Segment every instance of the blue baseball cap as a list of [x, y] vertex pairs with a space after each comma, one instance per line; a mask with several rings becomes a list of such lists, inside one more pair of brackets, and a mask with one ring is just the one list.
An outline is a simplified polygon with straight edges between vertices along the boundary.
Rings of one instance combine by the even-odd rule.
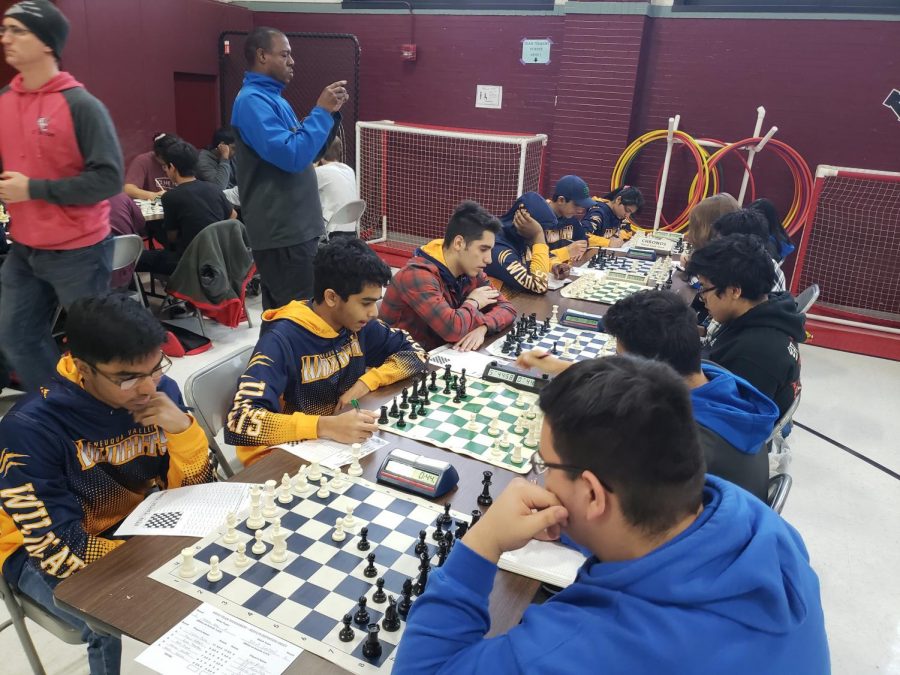
[[579, 177], [574, 175], [566, 175], [559, 179], [554, 190], [554, 199], [560, 196], [564, 197], [568, 201], [572, 201], [578, 206], [584, 208], [589, 208], [593, 206], [594, 202], [591, 197], [589, 188], [585, 181]]

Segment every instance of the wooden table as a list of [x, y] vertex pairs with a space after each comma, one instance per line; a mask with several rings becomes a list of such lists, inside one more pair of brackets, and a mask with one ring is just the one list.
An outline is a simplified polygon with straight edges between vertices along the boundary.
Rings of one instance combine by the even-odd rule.
[[[134, 538], [57, 586], [55, 596], [58, 604], [89, 622], [100, 630], [115, 635], [124, 634], [147, 644], [154, 642], [197, 607], [200, 601], [150, 579], [148, 575], [198, 539], [190, 537], [141, 537]], [[392, 442], [362, 460], [365, 478], [373, 482], [384, 457], [393, 449], [400, 448], [453, 463], [460, 475], [460, 483], [454, 491], [434, 501], [451, 501], [455, 510], [466, 512], [478, 507], [476, 500], [481, 491], [481, 477], [486, 465], [473, 459], [388, 433], [385, 437]], [[499, 570], [490, 599], [491, 634], [503, 633], [518, 623], [525, 609], [535, 597], [540, 585], [535, 580]], [[609, 308], [605, 305], [560, 297], [558, 290], [542, 295], [519, 295], [511, 300], [521, 314], [536, 313], [541, 320], [550, 313], [554, 304], [559, 305], [560, 316], [567, 307], [601, 315]], [[279, 479], [285, 472], [293, 474], [304, 461], [282, 450], [274, 450], [271, 454], [235, 476], [232, 481], [261, 483], [268, 479]], [[343, 673], [341, 668], [309, 652], [305, 652], [288, 668], [287, 673]], [[405, 381], [372, 393], [364, 399], [364, 406], [373, 409], [392, 398], [403, 385]], [[511, 472], [491, 466], [494, 473], [492, 494], [497, 495], [514, 476]], [[487, 344], [501, 336], [491, 336]]]

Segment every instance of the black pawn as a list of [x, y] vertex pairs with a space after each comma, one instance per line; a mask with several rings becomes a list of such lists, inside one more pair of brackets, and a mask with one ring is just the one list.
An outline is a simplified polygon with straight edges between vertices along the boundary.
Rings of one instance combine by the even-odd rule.
[[488, 506], [492, 504], [493, 500], [490, 494], [490, 487], [492, 483], [491, 479], [492, 475], [492, 471], [484, 471], [482, 483], [484, 487], [482, 492], [477, 499], [477, 503], [482, 506]]
[[339, 639], [343, 642], [348, 642], [353, 641], [355, 637], [355, 633], [351, 625], [352, 619], [352, 615], [348, 613], [342, 618], [343, 627], [339, 633]]
[[375, 558], [375, 553], [369, 553], [367, 557], [368, 565], [364, 569], [363, 573], [365, 577], [369, 578], [373, 578], [377, 576], [378, 572], [374, 564]]
[[373, 602], [380, 604], [386, 602], [386, 594], [383, 587], [384, 587], [385, 582], [383, 578], [379, 577], [376, 581], [376, 591], [373, 593], [372, 598]]
[[418, 567], [419, 571], [427, 570], [431, 569], [430, 557], [428, 553], [423, 553], [425, 554], [420, 555], [420, 563]]
[[409, 420], [413, 420], [418, 419], [419, 416], [417, 412], [416, 407], [414, 404], [410, 409], [408, 417]]
[[481, 519], [482, 513], [479, 509], [474, 509], [472, 512], [472, 518], [471, 523], [468, 529], [472, 527]]
[[413, 585], [412, 579], [408, 578], [403, 582], [401, 598], [397, 609], [401, 617], [405, 618], [408, 614], [411, 604], [411, 600]]
[[380, 409], [381, 410], [381, 414], [378, 420], [378, 424], [388, 424], [389, 420], [388, 413], [388, 406], [382, 405]]
[[424, 417], [426, 416], [427, 412], [425, 408], [425, 401], [421, 399], [420, 399], [419, 403], [419, 407], [417, 411], [417, 415], [420, 417]]
[[421, 569], [418, 576], [415, 585], [414, 583], [413, 591], [415, 595], [420, 596], [424, 593], [426, 588], [430, 566], [429, 568]]
[[451, 388], [452, 390], [456, 390], [458, 388], [459, 378], [458, 376], [454, 375], [451, 382]]
[[453, 533], [448, 528], [444, 535], [444, 539], [442, 543], [446, 543], [448, 552], [452, 549], [452, 547], [455, 542], [455, 538]]
[[398, 419], [396, 423], [396, 427], [401, 429], [406, 427], [406, 422], [404, 418], [405, 414], [403, 410], [399, 411], [399, 415]]
[[370, 616], [366, 606], [367, 604], [367, 600], [365, 596], [360, 596], [358, 603], [359, 607], [354, 616], [354, 622], [359, 625], [363, 626], [367, 625], [370, 619]]
[[389, 417], [396, 418], [399, 416], [399, 410], [396, 398], [394, 398], [392, 405], [389, 412]]
[[450, 514], [451, 504], [448, 502], [444, 504], [444, 513], [439, 516], [438, 520], [445, 525], [450, 525], [452, 522], [452, 517]]
[[448, 395], [452, 392], [451, 391], [450, 379], [445, 379], [445, 385], [443, 390], [442, 391], [443, 394]]
[[432, 392], [436, 392], [438, 389], [436, 382], [437, 376], [437, 372], [432, 370], [430, 380], [430, 385], [427, 389]]
[[558, 343], [554, 341], [553, 344], [552, 348], [550, 352], [553, 355], [557, 355], [558, 353], [557, 345]]
[[360, 531], [360, 538], [357, 544], [357, 549], [363, 551], [370, 549], [370, 544], [367, 538], [368, 534], [368, 527], [363, 527]]
[[362, 654], [365, 658], [372, 660], [377, 659], [382, 655], [382, 647], [378, 638], [379, 628], [378, 624], [368, 624], [368, 635], [363, 645]]
[[516, 346], [514, 352], [514, 356], [519, 357], [522, 353], [522, 343], [517, 341]]
[[460, 382], [465, 384], [466, 380], [466, 369], [462, 367], [461, 371]]
[[464, 382], [461, 382], [457, 391], [457, 394], [460, 399], [465, 399], [467, 395], [466, 392], [466, 386]]
[[447, 540], [445, 539], [440, 541], [439, 546], [438, 557], [438, 561], [437, 566], [442, 567], [446, 559], [449, 551], [448, 550]]
[[457, 404], [461, 402], [460, 394], [458, 389], [456, 389], [453, 397], [452, 402]]
[[419, 535], [419, 540], [416, 544], [414, 549], [414, 553], [418, 556], [423, 553], [427, 552], [428, 548], [426, 541], [426, 537], [427, 535], [425, 530], [420, 530]]
[[382, 627], [385, 631], [392, 632], [399, 630], [401, 623], [396, 600], [393, 596], [388, 596], [388, 606], [386, 609], [382, 623]]
[[439, 517], [435, 524], [435, 530], [433, 531], [432, 538], [436, 541], [441, 541], [444, 537], [443, 527], [444, 523]]
[[430, 404], [429, 395], [429, 389], [426, 388], [424, 394], [421, 398], [420, 402], [424, 405], [428, 405]]
[[428, 388], [427, 381], [427, 373], [423, 373], [419, 388], [418, 394], [420, 399], [427, 397]]
[[403, 388], [401, 392], [401, 402], [399, 406], [400, 410], [405, 410], [409, 408], [408, 397], [408, 393], [406, 388]]

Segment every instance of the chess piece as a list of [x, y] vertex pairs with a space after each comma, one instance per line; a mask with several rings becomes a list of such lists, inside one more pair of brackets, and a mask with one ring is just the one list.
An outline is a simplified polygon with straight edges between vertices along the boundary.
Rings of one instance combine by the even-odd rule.
[[523, 457], [521, 447], [517, 444], [513, 449], [511, 460], [514, 464], [521, 464], [523, 461]]
[[469, 527], [474, 527], [476, 523], [481, 519], [482, 513], [479, 509], [473, 509], [471, 513], [472, 515], [471, 523]]
[[287, 560], [286, 534], [284, 530], [280, 530], [277, 534], [272, 535], [274, 545], [270, 557], [270, 561], [276, 563], [281, 563]]
[[238, 537], [236, 529], [237, 520], [235, 512], [229, 512], [226, 517], [226, 532], [222, 540], [225, 544], [233, 544], [238, 541]]
[[367, 625], [370, 619], [369, 613], [367, 609], [367, 600], [365, 596], [361, 596], [358, 601], [358, 609], [354, 616], [354, 622], [360, 625]]
[[477, 415], [474, 411], [468, 414], [468, 421], [465, 426], [466, 429], [472, 431], [479, 431], [479, 426], [477, 422]]
[[522, 353], [522, 341], [518, 342], [517, 341], [514, 352], [514, 356], [519, 357]]
[[382, 647], [378, 638], [379, 628], [378, 624], [373, 623], [368, 625], [368, 635], [362, 647], [362, 656], [370, 660], [375, 660], [382, 656]]
[[502, 436], [500, 442], [500, 447], [507, 451], [511, 445], [511, 441], [510, 443], [508, 432], [503, 430]]
[[420, 399], [418, 408], [417, 413], [419, 417], [425, 417], [427, 413], [424, 400]]
[[367, 556], [368, 565], [364, 568], [363, 573], [365, 577], [370, 578], [375, 578], [378, 574], [377, 568], [376, 568], [374, 563], [375, 559], [375, 553], [369, 553]]
[[444, 523], [439, 519], [435, 522], [435, 529], [432, 534], [432, 538], [436, 541], [439, 541], [443, 539], [443, 527]]
[[210, 568], [206, 576], [207, 580], [214, 583], [220, 581], [223, 577], [219, 564], [219, 558], [216, 554], [210, 557]]
[[329, 485], [327, 477], [323, 477], [321, 481], [319, 490], [317, 491], [316, 496], [321, 499], [326, 499], [330, 496]]
[[450, 529], [450, 526], [448, 526], [445, 532], [443, 543], [445, 542], [448, 553], [452, 550], [452, 548], [455, 543], [455, 538], [453, 534]]
[[183, 578], [190, 578], [196, 574], [196, 566], [192, 548], [183, 548], [181, 554], [181, 563], [179, 567], [179, 576]]
[[321, 468], [318, 461], [313, 461], [309, 466], [307, 474], [307, 478], [312, 481], [319, 481], [322, 479], [322, 475]]
[[464, 537], [470, 525], [465, 521], [456, 521], [457, 527], [455, 533], [455, 540], [459, 540]]
[[[538, 433], [535, 425], [533, 425], [526, 436], [523, 442], [526, 447], [531, 448], [537, 448], [539, 441]], [[521, 457], [521, 449], [519, 452], [520, 459]]]
[[302, 496], [309, 492], [310, 488], [308, 481], [307, 483], [306, 467], [305, 465], [299, 468], [291, 483], [293, 493], [298, 496]]
[[442, 567], [446, 559], [449, 551], [448, 547], [448, 543], [446, 538], [439, 543], [438, 560], [437, 566]]
[[256, 555], [263, 555], [266, 551], [266, 546], [263, 540], [263, 534], [262, 530], [258, 529], [255, 533], [255, 542], [251, 548], [251, 552]]
[[[250, 514], [246, 522], [246, 526], [250, 529], [257, 530], [261, 528], [265, 525], [265, 521], [263, 517], [260, 502], [261, 495], [260, 494], [258, 485], [251, 486], [251, 505]], [[253, 488], [256, 488], [256, 495], [253, 494]]]
[[349, 642], [353, 641], [355, 637], [355, 633], [351, 625], [353, 617], [350, 613], [344, 615], [343, 620], [342, 618], [343, 627], [339, 633], [339, 639], [343, 642]]
[[463, 382], [461, 382], [457, 392], [458, 396], [460, 399], [465, 400], [467, 395], [466, 390], [466, 384]]
[[348, 475], [356, 477], [361, 476], [363, 472], [359, 459], [361, 454], [361, 446], [358, 442], [351, 445], [351, 452], [353, 459], [347, 471]]
[[425, 530], [419, 530], [419, 537], [418, 541], [415, 546], [414, 552], [417, 556], [423, 553], [427, 552], [428, 548], [426, 541], [427, 534]]
[[558, 315], [559, 305], [552, 305], [552, 310], [550, 318], [550, 325], [554, 325], [558, 324]]
[[370, 549], [370, 544], [367, 538], [368, 536], [368, 527], [363, 527], [360, 532], [360, 538], [357, 544], [357, 549], [364, 551]]
[[441, 392], [445, 395], [447, 395], [451, 394], [451, 388], [450, 379], [445, 379], [445, 384], [444, 388]]
[[554, 355], [558, 355], [559, 354], [558, 349], [558, 342], [554, 341], [552, 345], [552, 347], [550, 351], [550, 354]]
[[449, 381], [451, 377], [451, 366], [448, 362], [446, 365], [445, 363], [443, 378], [445, 381]]
[[499, 446], [499, 441], [495, 439], [491, 446], [490, 455], [493, 460], [498, 461], [503, 457], [505, 453], [503, 449]]
[[345, 510], [346, 515], [343, 519], [343, 524], [346, 529], [352, 529], [357, 525], [356, 520], [353, 514], [354, 507], [352, 503], [347, 503]]
[[372, 596], [372, 601], [378, 604], [383, 604], [386, 600], [386, 594], [384, 590], [384, 584], [385, 582], [383, 578], [379, 577], [376, 581], [376, 589]]
[[292, 501], [291, 488], [291, 479], [288, 473], [284, 473], [282, 479], [281, 484], [278, 489], [277, 498], [278, 503], [283, 504], [288, 504]]
[[451, 503], [447, 502], [444, 505], [444, 513], [437, 518], [446, 526], [450, 525], [452, 522], [452, 517], [450, 513], [451, 507]]
[[401, 429], [406, 428], [407, 424], [404, 418], [404, 414], [405, 414], [403, 410], [401, 410], [399, 414], [399, 417], [397, 422], [396, 423], [396, 427]]
[[377, 420], [377, 424], [384, 425], [389, 423], [388, 410], [388, 406], [383, 405], [380, 407], [381, 413], [379, 419]]
[[401, 598], [397, 608], [400, 616], [406, 619], [411, 605], [411, 598], [413, 587], [412, 579], [408, 578], [403, 582]]
[[421, 568], [413, 589], [413, 593], [418, 596], [421, 596], [424, 592], [426, 588], [430, 567]]
[[267, 519], [275, 517], [277, 513], [277, 509], [275, 505], [275, 494], [276, 480], [267, 480], [265, 483], [264, 500], [262, 512], [262, 516]]
[[408, 392], [406, 388], [403, 388], [401, 392], [401, 402], [399, 406], [400, 410], [406, 410], [409, 408], [408, 397]]
[[418, 415], [415, 404], [410, 409], [408, 417], [410, 420], [414, 420], [418, 418]]
[[331, 489], [335, 491], [340, 490], [344, 488], [347, 481], [344, 478], [344, 474], [341, 466], [336, 467], [334, 472], [334, 476], [331, 482]]
[[432, 371], [430, 375], [430, 384], [428, 390], [433, 393], [437, 391], [438, 387], [436, 383], [437, 375], [437, 371]]
[[235, 547], [236, 556], [234, 562], [235, 566], [239, 568], [243, 568], [249, 564], [250, 560], [246, 555], [246, 547], [245, 543], [241, 542]]
[[382, 627], [385, 631], [392, 632], [399, 630], [401, 623], [397, 605], [395, 598], [392, 596], [388, 596], [388, 606], [385, 612], [382, 623]]
[[524, 415], [519, 415], [516, 421], [512, 430], [514, 434], [520, 435], [525, 433], [526, 431], [524, 424]]
[[454, 404], [458, 404], [462, 401], [461, 400], [458, 388], [454, 391], [454, 395], [452, 401]]
[[336, 542], [343, 542], [346, 538], [346, 534], [344, 531], [344, 520], [340, 517], [336, 518], [335, 528], [331, 535], [332, 540]]
[[454, 375], [451, 382], [451, 390], [457, 390], [459, 385], [459, 377], [456, 375]]
[[397, 403], [396, 396], [393, 400], [388, 416], [391, 418], [396, 418], [399, 414], [399, 409]]

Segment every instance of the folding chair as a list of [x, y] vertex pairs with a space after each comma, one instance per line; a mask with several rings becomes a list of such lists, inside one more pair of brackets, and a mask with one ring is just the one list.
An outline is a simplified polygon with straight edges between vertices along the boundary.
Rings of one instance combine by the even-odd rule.
[[797, 306], [797, 311], [805, 315], [810, 310], [820, 294], [820, 289], [818, 285], [814, 283], [801, 292], [795, 299]]
[[332, 214], [325, 226], [325, 236], [326, 242], [335, 233], [353, 234], [358, 236], [359, 228], [359, 222], [366, 208], [366, 202], [361, 199], [349, 202], [345, 204]]
[[254, 347], [246, 346], [192, 374], [185, 383], [184, 392], [187, 405], [193, 408], [194, 416], [207, 435], [210, 447], [227, 477], [233, 476], [234, 472], [215, 438], [219, 431], [223, 429], [237, 389], [239, 379], [246, 368]]
[[65, 622], [49, 612], [42, 606], [34, 602], [31, 598], [12, 589], [2, 575], [0, 575], [0, 592], [11, 618], [0, 625], [0, 631], [12, 625], [15, 629], [22, 647], [25, 652], [31, 668], [35, 675], [46, 675], [25, 622], [25, 618], [30, 619], [56, 637], [69, 644], [81, 644], [81, 631]]
[[789, 474], [781, 473], [772, 477], [769, 482], [769, 486], [767, 503], [776, 513], [781, 514], [792, 486], [792, 478]]

